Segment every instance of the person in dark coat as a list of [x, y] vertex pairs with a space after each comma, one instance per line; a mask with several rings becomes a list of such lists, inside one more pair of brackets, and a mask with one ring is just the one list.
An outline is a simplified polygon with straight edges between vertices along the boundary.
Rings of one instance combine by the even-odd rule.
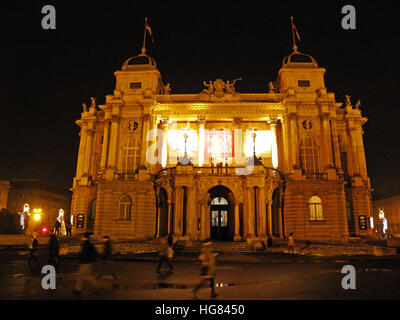
[[61, 224], [59, 220], [57, 219], [55, 223], [55, 234], [58, 235], [60, 234]]
[[170, 247], [166, 238], [161, 238], [161, 248], [159, 252], [160, 258], [158, 265], [157, 264], [156, 272], [161, 274], [160, 270], [164, 262], [166, 263], [169, 269], [168, 273], [173, 273], [173, 267], [170, 260], [171, 259], [173, 255], [173, 251], [171, 247]]
[[199, 258], [201, 262], [201, 279], [199, 283], [195, 287], [192, 291], [194, 299], [197, 299], [197, 292], [200, 288], [204, 286], [209, 282], [209, 286], [211, 289], [211, 297], [215, 297], [219, 295], [215, 291], [216, 264], [215, 262], [216, 258], [216, 254], [213, 253], [210, 247], [212, 243], [210, 240], [206, 240], [203, 244], [202, 250]]
[[112, 244], [110, 239], [107, 235], [102, 238], [103, 247], [103, 251], [101, 257], [103, 263], [102, 264], [102, 275], [111, 275], [113, 278], [113, 287], [115, 288], [119, 286], [118, 280], [112, 260]]
[[72, 231], [72, 226], [70, 222], [71, 221], [67, 221], [65, 225], [66, 227], [66, 236], [72, 236], [72, 234], [71, 229]]
[[273, 246], [272, 238], [270, 234], [267, 234], [267, 248], [272, 248]]
[[31, 263], [32, 260], [35, 260], [36, 270], [39, 264], [39, 263], [38, 259], [35, 254], [36, 251], [38, 246], [38, 242], [36, 233], [35, 230], [31, 236], [31, 239], [29, 245], [29, 256], [27, 264], [28, 264], [31, 270], [33, 270]]
[[53, 265], [56, 270], [57, 270], [58, 265], [59, 251], [59, 243], [57, 238], [53, 231], [50, 237], [49, 244], [49, 248], [48, 246], [49, 252], [49, 256], [48, 263], [49, 265]]
[[82, 284], [84, 280], [88, 281], [95, 287], [96, 293], [99, 293], [100, 286], [96, 280], [92, 270], [93, 264], [96, 260], [98, 255], [95, 246], [91, 243], [90, 239], [90, 235], [88, 232], [83, 235], [82, 239], [82, 247], [81, 251], [79, 255], [79, 263], [80, 263], [78, 271], [77, 276], [75, 287], [72, 291], [76, 294], [80, 294], [82, 290]]

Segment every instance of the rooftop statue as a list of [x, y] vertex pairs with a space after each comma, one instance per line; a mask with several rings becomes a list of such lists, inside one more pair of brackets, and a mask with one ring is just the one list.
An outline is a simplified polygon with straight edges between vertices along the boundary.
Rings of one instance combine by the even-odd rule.
[[242, 80], [242, 78], [238, 78], [231, 81], [233, 82], [231, 82], [228, 80], [225, 85], [226, 94], [227, 93], [228, 93], [232, 94], [237, 93], [234, 86], [236, 82]]
[[349, 106], [351, 105], [350, 97], [352, 96], [348, 95], [345, 95], [346, 101], [346, 105], [350, 105]]
[[204, 81], [203, 80], [203, 84], [206, 88], [207, 86], [207, 89], [203, 89], [202, 93], [212, 94], [214, 91], [214, 86], [212, 82], [213, 81], [209, 81], [209, 83], [207, 83]]
[[87, 107], [86, 103], [82, 103], [84, 113], [85, 112], [87, 112]]
[[91, 101], [91, 105], [90, 108], [95, 108], [96, 106], [96, 98], [92, 97], [90, 97]]
[[170, 84], [171, 83], [167, 83], [165, 87], [164, 88], [164, 94], [170, 94], [171, 89]]
[[270, 81], [269, 84], [269, 93], [275, 93], [275, 87], [273, 83], [273, 82]]
[[355, 106], [355, 109], [359, 109], [360, 104], [361, 106], [361, 102], [362, 101], [358, 100]]

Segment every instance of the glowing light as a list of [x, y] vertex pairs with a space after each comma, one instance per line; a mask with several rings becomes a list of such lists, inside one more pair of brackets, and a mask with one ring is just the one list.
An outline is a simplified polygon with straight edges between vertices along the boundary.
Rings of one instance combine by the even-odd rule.
[[197, 131], [188, 129], [181, 130], [168, 130], [168, 145], [171, 152], [175, 152], [179, 157], [183, 157], [185, 152], [185, 134], [187, 135], [186, 142], [186, 151], [188, 157], [192, 157], [196, 155], [198, 150], [198, 144]]
[[34, 216], [34, 220], [39, 221], [41, 219], [41, 215], [39, 213], [35, 213], [37, 214], [34, 214], [33, 218]]
[[42, 230], [43, 232], [47, 232], [47, 228], [45, 227], [43, 227]]
[[[245, 142], [244, 151], [247, 157], [253, 157], [253, 139], [252, 135], [255, 131], [256, 134], [255, 143], [255, 150], [256, 156], [269, 157], [271, 156], [272, 149], [272, 145], [274, 140], [274, 136], [272, 130], [246, 130], [246, 137]], [[276, 151], [275, 163], [277, 166], [277, 153]], [[274, 163], [274, 158], [273, 161]]]
[[24, 204], [23, 211], [25, 212], [29, 212], [30, 206], [29, 208], [29, 204], [25, 203], [27, 204]]

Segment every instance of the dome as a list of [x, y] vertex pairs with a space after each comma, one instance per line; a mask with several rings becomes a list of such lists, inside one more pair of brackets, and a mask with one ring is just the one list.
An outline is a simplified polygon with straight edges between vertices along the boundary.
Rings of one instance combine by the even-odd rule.
[[126, 60], [122, 66], [122, 70], [129, 69], [156, 69], [156, 63], [154, 59], [148, 56], [144, 53], [143, 52], [137, 56], [132, 57]]
[[298, 52], [299, 51], [293, 51], [291, 54], [283, 59], [283, 65], [294, 66], [303, 66], [301, 67], [307, 66], [314, 67], [318, 67], [318, 65], [316, 61], [312, 56]]

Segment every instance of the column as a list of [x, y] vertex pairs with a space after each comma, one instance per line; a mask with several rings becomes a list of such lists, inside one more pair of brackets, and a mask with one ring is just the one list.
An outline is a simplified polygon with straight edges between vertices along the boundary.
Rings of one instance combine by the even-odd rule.
[[181, 226], [182, 218], [181, 219], [182, 211], [182, 187], [178, 186], [180, 187], [176, 187], [175, 192], [175, 205], [174, 224], [174, 233], [177, 235], [181, 235], [182, 230]]
[[260, 187], [259, 190], [259, 211], [258, 209], [259, 215], [259, 223], [260, 227], [259, 228], [260, 232], [259, 232], [258, 236], [263, 237], [267, 236], [266, 235], [266, 212], [265, 193], [265, 187]]
[[254, 195], [253, 189], [252, 187], [248, 187], [247, 189], [248, 199], [248, 204], [247, 208], [248, 214], [248, 237], [253, 237], [255, 233], [254, 232], [254, 205], [253, 207]]
[[205, 200], [204, 200], [202, 201], [201, 202], [201, 227], [200, 238], [201, 240], [205, 240], [207, 238], [207, 234], [206, 232], [207, 230], [206, 215], [207, 204]]
[[92, 142], [94, 134], [94, 130], [91, 128], [89, 129], [87, 129], [87, 140], [86, 147], [84, 164], [83, 169], [83, 175], [89, 175], [89, 171], [91, 160]]
[[270, 123], [272, 132], [273, 134], [273, 139], [271, 148], [272, 158], [272, 163], [274, 168], [277, 169], [278, 167], [278, 149], [277, 147], [278, 143], [277, 139], [276, 124], [277, 126], [276, 120], [275, 120]]
[[325, 165], [327, 166], [331, 166], [333, 165], [332, 154], [331, 150], [332, 150], [331, 134], [329, 126], [329, 115], [325, 113], [322, 117], [322, 124], [323, 138], [325, 153], [324, 151], [325, 157]]
[[168, 234], [171, 234], [172, 229], [172, 225], [173, 221], [171, 220], [172, 216], [172, 203], [173, 203], [169, 198], [168, 201]]
[[143, 115], [142, 128], [142, 134], [141, 153], [141, 165], [140, 167], [144, 169], [146, 168], [147, 163], [146, 154], [147, 156], [148, 142], [147, 137], [149, 130], [149, 122], [150, 116], [149, 114], [145, 114]]
[[280, 146], [281, 145], [277, 146], [281, 149], [281, 154], [282, 154], [284, 158], [283, 165], [282, 164], [282, 158], [280, 164], [283, 171], [283, 172], [287, 172], [290, 171], [289, 164], [291, 160], [291, 150], [289, 142], [290, 141], [288, 137], [288, 129], [287, 120], [281, 120], [281, 124], [280, 129], [281, 127], [280, 134], [281, 132], [282, 145]]
[[167, 165], [168, 153], [168, 117], [162, 119], [163, 138], [162, 147], [162, 166], [164, 169]]
[[360, 126], [359, 124], [354, 133], [356, 137], [356, 145], [358, 156], [360, 172], [361, 176], [365, 179], [367, 179], [367, 171], [365, 153], [362, 134], [364, 134], [363, 133], [361, 125]]
[[244, 165], [246, 160], [244, 156], [243, 155], [243, 146], [245, 141], [244, 138], [244, 133], [242, 129], [242, 118], [233, 118], [234, 138], [234, 164], [239, 166]]
[[[201, 168], [205, 162], [204, 160], [205, 144], [205, 118], [203, 117], [198, 117], [198, 129], [199, 127], [198, 134], [198, 142], [199, 140], [198, 147], [198, 164]], [[208, 161], [207, 159], [206, 164]]]
[[356, 131], [357, 129], [353, 127], [351, 127], [349, 131], [351, 144], [352, 161], [353, 167], [353, 175], [356, 174], [360, 174], [360, 166], [358, 150], [357, 145], [356, 135]]
[[195, 191], [194, 187], [188, 187], [187, 204], [186, 218], [187, 228], [187, 234], [189, 237], [189, 239], [193, 239], [196, 233], [196, 229], [195, 231], [197, 221], [196, 220], [196, 214], [195, 195]]
[[240, 225], [239, 212], [239, 203], [236, 199], [234, 210], [235, 224], [235, 231], [234, 240], [236, 241], [241, 240], [240, 237], [239, 230]]
[[[289, 143], [291, 144], [292, 156], [292, 164], [291, 162], [292, 167], [295, 166], [299, 166], [299, 160], [298, 153], [299, 145], [298, 141], [297, 122], [297, 117], [294, 113], [289, 116], [290, 118], [290, 139]], [[289, 168], [290, 170], [293, 168]]]
[[106, 167], [107, 163], [107, 158], [108, 152], [107, 154], [109, 141], [110, 121], [107, 119], [105, 119], [104, 129], [103, 142], [102, 148], [101, 163], [100, 167], [103, 171]]
[[268, 224], [268, 228], [267, 233], [272, 236], [272, 202], [273, 201], [269, 200], [267, 202], [267, 214]]
[[78, 179], [79, 180], [83, 172], [84, 161], [86, 150], [87, 130], [86, 126], [86, 122], [79, 122], [77, 123], [81, 125], [80, 136], [80, 143], [79, 147], [77, 164], [76, 175], [76, 179]]
[[331, 122], [332, 135], [334, 155], [335, 166], [339, 169], [341, 169], [341, 158], [339, 145], [337, 128], [335, 119], [334, 118]]
[[108, 166], [107, 168], [115, 169], [116, 168], [117, 150], [118, 139], [119, 123], [119, 117], [115, 115], [112, 115], [111, 124], [110, 145], [109, 149], [108, 162]]

